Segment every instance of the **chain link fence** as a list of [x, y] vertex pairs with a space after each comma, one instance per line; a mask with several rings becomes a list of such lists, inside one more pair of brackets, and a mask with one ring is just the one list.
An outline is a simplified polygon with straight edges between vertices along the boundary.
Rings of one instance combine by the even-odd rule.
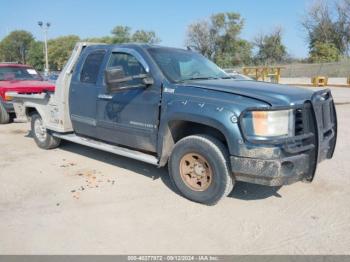
[[317, 76], [338, 77], [350, 77], [350, 59], [345, 59], [339, 62], [330, 63], [310, 64], [295, 64], [283, 65], [284, 69], [282, 71], [282, 77], [288, 77], [286, 78], [295, 77], [313, 77]]
[[[311, 78], [317, 76], [325, 76], [331, 78], [346, 78], [350, 77], [350, 58], [342, 60], [338, 62], [328, 63], [314, 63], [316, 64], [298, 63], [293, 64], [277, 65], [283, 68], [281, 71], [281, 77], [286, 78], [301, 78], [299, 77]], [[243, 73], [242, 67], [235, 67], [231, 69], [236, 71], [240, 73]], [[268, 66], [274, 66], [273, 64]]]

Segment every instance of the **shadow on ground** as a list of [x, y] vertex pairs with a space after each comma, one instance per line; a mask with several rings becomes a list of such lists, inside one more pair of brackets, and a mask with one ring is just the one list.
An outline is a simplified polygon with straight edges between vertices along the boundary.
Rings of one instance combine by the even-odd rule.
[[[126, 169], [147, 177], [153, 180], [161, 179], [164, 184], [173, 192], [179, 195], [181, 195], [172, 184], [169, 177], [167, 168], [158, 168], [152, 165], [128, 158], [115, 155], [110, 153], [69, 142], [63, 141], [60, 147], [60, 149], [100, 161], [104, 162], [111, 165]], [[235, 188], [229, 195], [228, 197], [243, 200], [252, 200], [265, 199], [273, 196], [278, 197], [282, 197], [278, 193], [279, 187], [270, 187], [241, 182], [236, 182]], [[31, 131], [25, 137], [32, 137]]]
[[234, 189], [229, 195], [229, 197], [237, 199], [246, 200], [252, 200], [265, 199], [273, 196], [276, 197], [280, 198], [282, 197], [278, 192], [281, 187], [272, 187], [253, 184], [241, 182], [237, 182]]

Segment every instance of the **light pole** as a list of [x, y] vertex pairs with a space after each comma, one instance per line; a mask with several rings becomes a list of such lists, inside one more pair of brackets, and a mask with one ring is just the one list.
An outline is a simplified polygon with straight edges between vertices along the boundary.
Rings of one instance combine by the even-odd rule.
[[47, 38], [48, 30], [51, 25], [49, 22], [45, 23], [45, 24], [41, 21], [39, 21], [38, 24], [41, 28], [42, 29], [44, 34], [45, 52], [45, 76], [47, 76], [49, 72], [48, 52]]

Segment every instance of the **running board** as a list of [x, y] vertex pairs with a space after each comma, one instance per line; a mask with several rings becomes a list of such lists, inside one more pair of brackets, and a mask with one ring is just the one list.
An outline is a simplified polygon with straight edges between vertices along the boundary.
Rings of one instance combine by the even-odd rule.
[[137, 151], [125, 148], [112, 145], [102, 142], [88, 138], [82, 137], [75, 134], [67, 134], [53, 133], [52, 135], [61, 139], [69, 141], [97, 149], [108, 152], [126, 157], [145, 162], [150, 164], [157, 165], [158, 165], [158, 161], [157, 157]]

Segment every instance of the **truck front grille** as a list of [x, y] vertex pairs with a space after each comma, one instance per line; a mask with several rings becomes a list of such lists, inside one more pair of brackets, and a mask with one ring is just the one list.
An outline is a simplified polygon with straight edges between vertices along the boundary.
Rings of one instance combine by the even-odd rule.
[[303, 109], [299, 108], [300, 109], [296, 109], [295, 114], [295, 136], [302, 135], [304, 132], [304, 124], [303, 113]]
[[314, 149], [316, 143], [316, 139], [315, 134], [316, 136], [315, 124], [313, 115], [312, 110], [312, 106], [310, 102], [305, 102], [303, 105], [295, 109], [294, 113], [295, 117], [294, 137], [288, 142], [284, 149], [288, 153], [293, 154], [305, 152]]

